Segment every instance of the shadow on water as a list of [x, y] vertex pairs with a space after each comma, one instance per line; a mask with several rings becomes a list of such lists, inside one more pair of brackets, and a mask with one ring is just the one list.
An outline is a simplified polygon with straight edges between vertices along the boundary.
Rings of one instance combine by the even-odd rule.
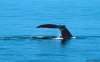
[[61, 45], [66, 45], [66, 43], [67, 43], [72, 39], [65, 39], [67, 40], [63, 39], [61, 41]]

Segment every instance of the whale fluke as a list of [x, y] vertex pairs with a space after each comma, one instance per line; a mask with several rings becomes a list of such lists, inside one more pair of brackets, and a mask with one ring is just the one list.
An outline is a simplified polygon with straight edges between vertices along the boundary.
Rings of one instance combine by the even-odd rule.
[[58, 28], [58, 25], [50, 24], [42, 24], [44, 25], [40, 25], [36, 28]]
[[61, 25], [49, 24], [42, 24], [44, 25], [40, 25], [36, 28], [55, 28], [59, 29], [61, 33], [61, 38], [62, 36], [63, 40], [66, 40], [72, 37], [73, 37], [71, 33], [69, 31], [65, 26], [66, 25]]

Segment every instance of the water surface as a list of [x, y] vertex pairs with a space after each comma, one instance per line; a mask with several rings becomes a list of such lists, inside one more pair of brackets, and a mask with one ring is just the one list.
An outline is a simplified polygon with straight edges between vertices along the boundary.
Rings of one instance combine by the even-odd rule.
[[[100, 62], [100, 21], [100, 8], [99, 10], [100, 5], [100, 1], [98, 0], [26, 0], [0, 0], [0, 38], [8, 38], [6, 39], [1, 39], [0, 42], [0, 62], [57, 62], [91, 62], [96, 61]], [[76, 38], [74, 39], [67, 40], [66, 43], [62, 45], [61, 42], [61, 40], [49, 39], [47, 40], [43, 39], [28, 39], [32, 36], [45, 35], [53, 35], [60, 36], [60, 34], [59, 30], [55, 29], [37, 29], [36, 27], [41, 24], [46, 24], [48, 23], [64, 25], [65, 25]], [[11, 38], [15, 38], [13, 39], [9, 39], [9, 37]]]

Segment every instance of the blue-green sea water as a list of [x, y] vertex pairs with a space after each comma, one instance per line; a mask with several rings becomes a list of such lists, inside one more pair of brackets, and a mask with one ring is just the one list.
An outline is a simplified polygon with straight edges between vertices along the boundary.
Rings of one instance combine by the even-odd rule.
[[[100, 62], [100, 1], [98, 0], [0, 0], [0, 62]], [[66, 43], [62, 45], [61, 42], [61, 40], [55, 39], [29, 39], [29, 37], [33, 36], [48, 35], [52, 35], [59, 36], [61, 35], [58, 29], [37, 29], [36, 27], [41, 24], [51, 24], [66, 25], [66, 26], [72, 34], [72, 35], [76, 37], [75, 39], [71, 39], [67, 41], [66, 42]]]

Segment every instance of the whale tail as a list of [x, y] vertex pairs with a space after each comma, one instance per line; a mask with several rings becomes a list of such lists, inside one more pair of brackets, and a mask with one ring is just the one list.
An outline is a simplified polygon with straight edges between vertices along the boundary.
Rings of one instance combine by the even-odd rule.
[[36, 28], [59, 28], [59, 26], [58, 25], [50, 24], [42, 24], [44, 25], [40, 25]]
[[61, 38], [62, 36], [63, 40], [66, 40], [72, 37], [73, 37], [71, 33], [69, 31], [65, 26], [66, 25], [61, 25], [49, 24], [42, 24], [44, 25], [40, 25], [36, 28], [55, 28], [59, 29], [61, 33]]

